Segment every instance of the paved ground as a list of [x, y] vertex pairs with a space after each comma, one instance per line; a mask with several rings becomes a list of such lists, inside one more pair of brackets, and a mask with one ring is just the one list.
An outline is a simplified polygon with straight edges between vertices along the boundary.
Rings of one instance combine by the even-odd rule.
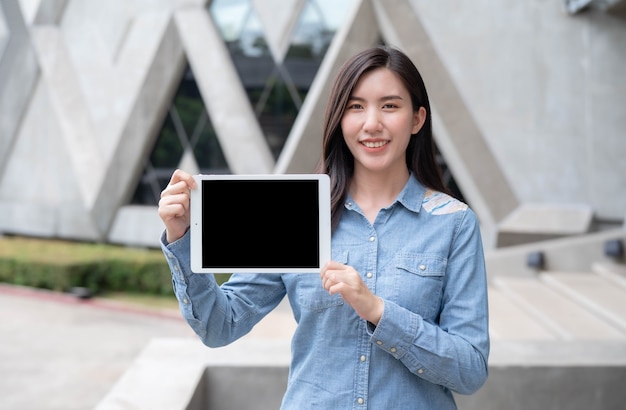
[[[85, 302], [70, 295], [0, 284], [0, 410], [87, 410], [95, 407], [153, 338], [186, 338], [198, 340], [196, 336], [183, 320], [177, 310], [159, 310], [143, 308], [95, 298]], [[246, 337], [269, 338], [289, 338], [294, 326], [288, 307], [282, 305]]]
[[180, 317], [173, 312], [140, 310], [99, 300], [82, 302], [72, 296], [9, 286], [0, 285], [0, 410], [83, 410], [93, 408], [112, 386], [151, 338], [160, 336], [190, 338], [196, 337]]

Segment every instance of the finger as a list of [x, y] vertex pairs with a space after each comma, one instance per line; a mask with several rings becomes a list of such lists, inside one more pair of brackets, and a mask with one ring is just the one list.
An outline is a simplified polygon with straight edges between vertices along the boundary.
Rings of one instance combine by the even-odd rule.
[[183, 204], [188, 209], [190, 201], [190, 196], [188, 192], [183, 192], [181, 193], [173, 193], [163, 194], [159, 200], [159, 206], [172, 204], [177, 203]]
[[325, 265], [325, 269], [338, 270], [345, 269], [347, 265], [343, 264], [343, 263], [332, 260], [329, 260]]
[[180, 204], [175, 203], [169, 205], [163, 206], [158, 208], [158, 213], [161, 219], [166, 220], [175, 219], [186, 215], [186, 211], [184, 207]]
[[345, 284], [343, 282], [340, 282], [332, 284], [328, 289], [327, 289], [330, 295], [332, 295], [339, 294], [343, 296], [342, 292], [345, 288]]
[[166, 216], [183, 216], [188, 212], [189, 208], [189, 200], [188, 195], [182, 194], [174, 195], [162, 197], [159, 202], [159, 215]]
[[331, 262], [329, 261], [324, 265], [320, 271], [320, 277], [324, 283], [328, 274], [329, 269], [330, 269], [329, 265]]
[[169, 184], [161, 193], [161, 198], [171, 195], [177, 195], [181, 194], [190, 195], [190, 188], [185, 181], [180, 181], [173, 184]]
[[173, 174], [168, 184], [165, 189], [161, 192], [161, 196], [174, 194], [177, 193], [187, 192], [191, 189], [195, 189], [197, 186], [196, 182], [192, 176], [188, 174], [183, 171], [177, 169]]
[[337, 280], [333, 274], [329, 274], [327, 273], [323, 278], [322, 280], [323, 288], [328, 291], [329, 291], [331, 287], [337, 284]]
[[174, 184], [181, 181], [186, 183], [189, 188], [194, 190], [197, 186], [196, 182], [192, 175], [183, 171], [179, 169], [176, 169], [173, 174], [170, 183], [174, 183]]

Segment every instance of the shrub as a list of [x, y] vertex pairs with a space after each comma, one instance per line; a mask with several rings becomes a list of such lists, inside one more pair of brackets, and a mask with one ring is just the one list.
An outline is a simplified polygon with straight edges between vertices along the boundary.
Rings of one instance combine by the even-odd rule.
[[16, 237], [2, 237], [0, 241], [0, 282], [61, 291], [67, 291], [74, 287], [87, 287], [95, 294], [110, 291], [117, 291], [156, 294], [172, 294], [171, 276], [168, 266], [160, 249], [144, 249], [102, 244]]

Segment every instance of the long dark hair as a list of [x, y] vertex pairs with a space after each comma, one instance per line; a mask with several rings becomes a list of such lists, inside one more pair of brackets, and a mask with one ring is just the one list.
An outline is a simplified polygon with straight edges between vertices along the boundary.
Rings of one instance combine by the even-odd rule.
[[353, 56], [342, 65], [332, 87], [325, 113], [322, 155], [316, 172], [329, 174], [331, 182], [332, 229], [337, 228], [354, 169], [354, 158], [344, 140], [341, 128], [341, 121], [349, 98], [362, 75], [375, 69], [384, 67], [395, 73], [403, 83], [411, 97], [412, 107], [415, 112], [422, 106], [426, 111], [426, 119], [421, 129], [411, 138], [406, 151], [406, 166], [423, 186], [442, 192], [450, 193], [443, 181], [441, 171], [436, 161], [432, 131], [430, 106], [426, 88], [420, 73], [412, 62], [402, 51], [386, 46], [377, 46], [363, 51]]

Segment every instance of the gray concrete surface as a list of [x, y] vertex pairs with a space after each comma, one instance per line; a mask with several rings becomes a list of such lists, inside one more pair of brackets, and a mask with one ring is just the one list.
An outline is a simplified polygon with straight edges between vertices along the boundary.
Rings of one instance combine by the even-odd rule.
[[92, 409], [108, 392], [150, 340], [156, 337], [175, 337], [190, 340], [197, 338], [176, 311], [161, 311], [142, 309], [96, 299], [82, 302], [71, 296], [0, 284], [0, 410], [81, 410]]
[[285, 389], [290, 358], [290, 343], [288, 339], [278, 338], [268, 339], [247, 336], [227, 346], [213, 349], [207, 348], [197, 341], [172, 338], [154, 338], [94, 410], [242, 410], [277, 410]]
[[[221, 351], [206, 348], [184, 321], [177, 309], [159, 309], [145, 308], [98, 298], [83, 301], [67, 294], [0, 284], [0, 410], [83, 410], [96, 408], [139, 360], [154, 340], [172, 339], [190, 346], [193, 353], [222, 355]], [[289, 354], [289, 341], [296, 325], [287, 304], [283, 303], [241, 340], [242, 345], [251, 341], [269, 344], [282, 354]], [[162, 378], [169, 377], [178, 370], [185, 372], [185, 363], [177, 362]], [[154, 378], [146, 391], [148, 395], [154, 392]], [[158, 361], [167, 361], [165, 356]], [[171, 380], [164, 383], [171, 386]]]

